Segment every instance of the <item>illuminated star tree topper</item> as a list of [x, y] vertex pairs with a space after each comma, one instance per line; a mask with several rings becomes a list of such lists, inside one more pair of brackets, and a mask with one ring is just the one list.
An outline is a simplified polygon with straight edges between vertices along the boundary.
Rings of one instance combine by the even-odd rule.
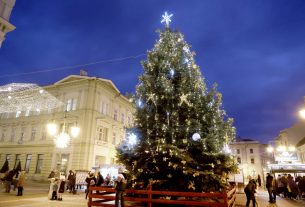
[[165, 21], [165, 26], [168, 27], [169, 27], [169, 23], [171, 22], [171, 18], [173, 15], [174, 14], [169, 14], [169, 16], [167, 12], [165, 12], [163, 16], [162, 14], [162, 18], [161, 23], [164, 23]]

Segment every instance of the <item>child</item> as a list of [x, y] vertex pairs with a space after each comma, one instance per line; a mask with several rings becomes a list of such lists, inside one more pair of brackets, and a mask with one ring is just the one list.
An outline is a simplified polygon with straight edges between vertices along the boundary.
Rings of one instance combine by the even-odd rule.
[[60, 183], [58, 191], [58, 200], [61, 201], [62, 201], [62, 194], [64, 193], [65, 187], [65, 176], [62, 175], [60, 179]]
[[57, 196], [58, 184], [58, 178], [55, 178], [55, 180], [52, 187], [53, 193], [52, 191], [52, 196], [51, 200], [57, 200]]

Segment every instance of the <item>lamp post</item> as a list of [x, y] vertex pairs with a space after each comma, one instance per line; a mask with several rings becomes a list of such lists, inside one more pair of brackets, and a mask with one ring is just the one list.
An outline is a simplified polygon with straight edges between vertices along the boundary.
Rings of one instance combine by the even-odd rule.
[[48, 134], [54, 137], [54, 141], [55, 145], [58, 150], [59, 154], [59, 158], [60, 162], [59, 163], [57, 162], [61, 171], [64, 171], [63, 165], [64, 161], [67, 165], [67, 158], [63, 159], [62, 151], [69, 146], [70, 140], [71, 142], [71, 137], [75, 138], [79, 135], [80, 131], [80, 128], [78, 127], [76, 122], [72, 123], [71, 127], [71, 123], [67, 123], [66, 117], [66, 113], [65, 113], [63, 122], [62, 124], [58, 123], [53, 120], [53, 121], [47, 124]]

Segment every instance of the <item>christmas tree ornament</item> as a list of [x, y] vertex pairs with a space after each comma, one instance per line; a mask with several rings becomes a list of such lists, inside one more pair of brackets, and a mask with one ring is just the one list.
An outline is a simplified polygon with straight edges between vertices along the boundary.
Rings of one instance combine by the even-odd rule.
[[162, 18], [161, 23], [165, 23], [165, 26], [168, 27], [169, 27], [169, 23], [171, 22], [171, 16], [172, 18], [173, 14], [168, 15], [168, 14], [166, 11], [163, 16], [162, 14]]
[[192, 140], [195, 141], [201, 140], [199, 139], [201, 138], [199, 133], [194, 133], [192, 136]]

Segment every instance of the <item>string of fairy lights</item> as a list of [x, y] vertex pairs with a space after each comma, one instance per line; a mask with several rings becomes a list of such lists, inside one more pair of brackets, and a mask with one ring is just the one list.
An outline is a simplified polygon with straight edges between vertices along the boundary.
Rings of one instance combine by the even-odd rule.
[[30, 83], [11, 83], [1, 86], [0, 87], [0, 113], [15, 113], [18, 117], [18, 113], [25, 112], [31, 112], [35, 111], [38, 112], [43, 111], [52, 110], [64, 104], [57, 99], [51, 94], [44, 90], [36, 84]]

